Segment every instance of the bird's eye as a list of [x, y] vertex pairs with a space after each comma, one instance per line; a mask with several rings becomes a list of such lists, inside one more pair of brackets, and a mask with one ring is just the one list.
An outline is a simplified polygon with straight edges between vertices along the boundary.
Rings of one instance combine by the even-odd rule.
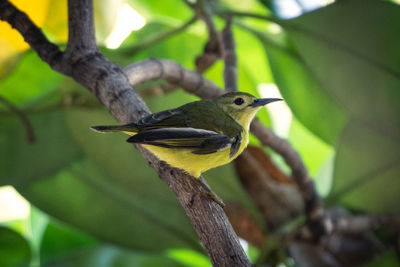
[[237, 98], [234, 100], [234, 103], [237, 105], [242, 105], [244, 102], [243, 98], [239, 98], [241, 97]]

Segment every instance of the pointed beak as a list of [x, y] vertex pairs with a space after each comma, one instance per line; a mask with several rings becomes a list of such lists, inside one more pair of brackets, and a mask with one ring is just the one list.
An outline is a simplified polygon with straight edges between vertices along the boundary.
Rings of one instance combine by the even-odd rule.
[[276, 98], [261, 98], [259, 99], [255, 99], [253, 103], [249, 106], [254, 107], [256, 107], [265, 105], [276, 101], [280, 101], [284, 99]]

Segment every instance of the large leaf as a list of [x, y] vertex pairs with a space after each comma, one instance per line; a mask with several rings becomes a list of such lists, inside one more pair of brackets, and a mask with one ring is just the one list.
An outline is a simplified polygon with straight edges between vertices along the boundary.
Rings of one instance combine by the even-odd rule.
[[[264, 36], [260, 35], [260, 38], [264, 45], [267, 53], [274, 79], [280, 90], [284, 98], [297, 118], [310, 130], [326, 142], [330, 144], [334, 144], [339, 133], [346, 119], [344, 113], [329, 97], [323, 90], [324, 85], [294, 52], [288, 49], [276, 45]], [[316, 114], [318, 114], [319, 122], [315, 123]]]
[[14, 71], [5, 79], [0, 82], [0, 95], [15, 104], [20, 106], [24, 106], [46, 94], [48, 94], [55, 90], [61, 80], [62, 76], [51, 69], [48, 65], [43, 63], [36, 53], [32, 52], [27, 52], [23, 57]]
[[345, 128], [338, 144], [337, 151], [333, 184], [330, 199], [331, 203], [339, 200], [343, 203], [353, 208], [366, 211], [375, 212], [400, 212], [399, 201], [400, 179], [400, 156], [398, 140], [387, 138], [372, 130], [352, 120]]
[[310, 175], [314, 177], [320, 169], [322, 165], [332, 151], [332, 148], [325, 143], [306, 128], [294, 117], [292, 120], [289, 137], [289, 141], [300, 155], [310, 173]]
[[145, 266], [181, 266], [179, 263], [166, 256], [150, 253], [129, 251], [113, 246], [105, 244], [97, 244], [94, 240], [87, 236], [64, 226], [51, 222], [48, 226], [43, 237], [41, 247], [41, 266], [53, 266], [90, 267], [94, 266], [99, 267], [104, 267]]
[[0, 265], [4, 267], [21, 267], [28, 266], [31, 258], [31, 253], [29, 245], [27, 241], [21, 235], [14, 231], [6, 227], [0, 226]]
[[[149, 23], [140, 30], [131, 34], [124, 43], [123, 49], [121, 49], [122, 55], [118, 60], [120, 64], [125, 65], [140, 60], [151, 58], [166, 58], [177, 61], [185, 67], [194, 68], [194, 59], [203, 49], [202, 45], [206, 42], [204, 32], [198, 31], [186, 31], [172, 36], [159, 42], [153, 42], [136, 51], [127, 51], [131, 53], [126, 54], [127, 49], [131, 44], [134, 46], [140, 43], [147, 38], [152, 38], [168, 30], [181, 26], [182, 22], [176, 23], [154, 21]], [[118, 50], [114, 53], [118, 56]]]
[[55, 266], [62, 267], [94, 267], [92, 266], [101, 267], [129, 267], [133, 266], [142, 267], [163, 266], [170, 267], [182, 267], [186, 266], [177, 261], [167, 257], [168, 256], [147, 253], [126, 251], [113, 246], [101, 245], [87, 248], [72, 252], [64, 257], [52, 260], [42, 265], [44, 267], [51, 267]]
[[[320, 82], [321, 88], [347, 116], [357, 119], [385, 135], [398, 138], [400, 130], [400, 62], [400, 54], [398, 49], [400, 42], [398, 35], [400, 28], [398, 21], [400, 14], [400, 6], [389, 2], [372, 0], [364, 1], [351, 1], [339, 2], [284, 23], [283, 24], [306, 66]], [[321, 117], [323, 110], [317, 110], [321, 122], [327, 118]], [[306, 100], [298, 103], [306, 104]]]
[[71, 228], [62, 225], [53, 221], [50, 221], [45, 228], [42, 235], [39, 249], [40, 253], [40, 262], [44, 263], [53, 259], [60, 258], [73, 251], [93, 246], [98, 245], [98, 242], [89, 236], [77, 231], [75, 231]]
[[19, 187], [27, 186], [47, 177], [50, 177], [66, 167], [73, 161], [83, 156], [79, 148], [75, 146], [73, 140], [68, 133], [62, 116], [62, 112], [55, 111], [51, 112], [33, 113], [29, 118], [32, 124], [37, 139], [32, 144], [28, 143], [24, 127], [18, 118], [14, 116], [8, 116], [0, 117], [0, 185], [13, 185]]
[[[341, 134], [337, 149], [332, 198], [338, 199], [354, 208], [371, 211], [399, 211], [397, 204], [398, 200], [397, 193], [400, 188], [398, 163], [399, 158], [398, 145], [400, 138], [400, 54], [398, 49], [400, 42], [398, 35], [400, 27], [396, 20], [400, 15], [400, 6], [388, 2], [367, 0], [369, 1], [348, 1], [331, 5], [293, 20], [282, 23], [299, 54], [305, 68], [310, 70], [321, 85], [320, 91], [331, 99], [350, 121]], [[318, 118], [318, 125], [326, 121], [321, 116], [323, 110], [317, 110]], [[328, 121], [329, 124], [335, 125], [334, 121]], [[310, 103], [312, 108], [316, 103]]]
[[179, 0], [173, 0], [169, 1], [167, 5], [162, 1], [147, 1], [133, 0], [129, 0], [129, 2], [133, 8], [137, 10], [149, 20], [181, 20], [185, 20], [189, 19], [192, 14], [190, 6]]
[[[93, 162], [85, 157], [72, 138], [65, 124], [62, 112], [43, 112], [30, 116], [38, 140], [33, 144], [27, 143], [23, 127], [17, 118], [4, 119], [0, 125], [1, 183], [14, 185], [26, 198], [41, 209], [52, 215], [100, 238], [132, 248], [160, 249], [174, 247], [186, 247], [200, 249], [198, 241], [184, 213], [164, 183], [157, 179], [155, 173], [135, 150], [123, 141], [121, 145], [129, 154], [124, 163], [133, 167], [131, 171], [126, 173], [117, 172], [130, 186], [129, 188], [113, 182], [113, 175], [108, 176], [103, 174]], [[99, 145], [94, 152], [107, 160], [108, 151], [104, 150], [114, 146], [115, 141], [111, 141], [108, 147]], [[136, 173], [140, 184], [132, 185], [130, 173]], [[117, 150], [114, 158], [108, 158], [111, 161], [119, 161], [120, 151]], [[98, 135], [91, 133], [102, 141], [107, 141], [106, 136]], [[83, 131], [90, 133], [89, 126], [85, 126]], [[133, 161], [139, 165], [132, 166]], [[110, 134], [111, 138], [119, 138]], [[160, 207], [160, 202], [166, 205]], [[132, 236], [126, 234], [131, 232]]]

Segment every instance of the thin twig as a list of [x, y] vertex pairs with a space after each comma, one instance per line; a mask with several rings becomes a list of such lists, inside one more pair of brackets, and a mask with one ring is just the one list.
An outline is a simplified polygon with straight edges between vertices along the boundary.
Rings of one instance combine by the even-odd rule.
[[223, 47], [221, 35], [218, 31], [214, 23], [211, 9], [209, 6], [210, 2], [201, 0], [197, 1], [195, 5], [190, 5], [199, 18], [203, 20], [207, 28], [209, 37], [207, 42], [204, 47], [202, 55], [198, 56], [195, 61], [196, 67], [196, 71], [199, 73], [203, 73], [213, 65], [216, 61], [222, 57], [223, 53]]
[[231, 26], [232, 26], [232, 17], [229, 15], [226, 21], [226, 25], [222, 32], [223, 45], [224, 51], [223, 55], [224, 59], [224, 75], [225, 91], [229, 92], [233, 92], [238, 91], [237, 78], [238, 80], [237, 62], [237, 58], [235, 52], [235, 43], [233, 34]]
[[397, 233], [400, 229], [400, 217], [386, 214], [369, 214], [365, 215], [357, 215], [351, 216], [351, 215], [335, 217], [331, 218], [334, 232], [354, 234], [359, 233], [366, 232], [382, 228], [394, 230]]
[[15, 105], [5, 98], [1, 96], [0, 97], [0, 102], [4, 104], [9, 111], [17, 115], [20, 119], [25, 129], [27, 135], [27, 139], [29, 143], [34, 143], [35, 139], [35, 135], [33, 127], [25, 113], [21, 110]]
[[72, 58], [79, 57], [84, 54], [93, 53], [97, 48], [93, 19], [93, 12], [90, 11], [93, 10], [93, 5], [92, 1], [88, 0], [76, 1], [72, 0], [68, 0], [68, 41], [65, 54]]
[[188, 28], [190, 26], [197, 21], [196, 17], [191, 18], [191, 19], [180, 26], [176, 28], [154, 35], [151, 36], [137, 43], [130, 47], [127, 47], [119, 49], [119, 52], [124, 54], [131, 55], [145, 48], [147, 48], [160, 42], [181, 32]]

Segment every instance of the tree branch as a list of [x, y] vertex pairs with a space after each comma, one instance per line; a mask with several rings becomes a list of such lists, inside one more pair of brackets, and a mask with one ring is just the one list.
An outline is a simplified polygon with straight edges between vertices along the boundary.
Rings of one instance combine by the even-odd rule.
[[95, 36], [95, 32], [93, 18], [93, 5], [92, 0], [68, 0], [68, 41], [66, 50], [66, 54], [70, 57], [74, 57], [78, 58], [82, 55], [92, 52], [97, 49], [97, 46]]
[[237, 63], [237, 58], [235, 52], [235, 43], [232, 30], [231, 28], [232, 24], [232, 17], [229, 15], [226, 21], [226, 25], [222, 32], [223, 45], [224, 69], [224, 84], [226, 92], [233, 92], [238, 91], [238, 87], [237, 82], [238, 78]]
[[[127, 77], [120, 67], [106, 59], [102, 54], [97, 51], [94, 36], [92, 4], [90, 0], [70, 0], [68, 4], [69, 9], [69, 28], [70, 32], [65, 61], [53, 63], [59, 72], [69, 75], [92, 92], [108, 109], [113, 116], [121, 123], [126, 123], [135, 121], [144, 116], [150, 114], [149, 110], [143, 101], [132, 88]], [[190, 219], [214, 266], [252, 266], [243, 250], [234, 231], [221, 207], [215, 202], [203, 197], [197, 197], [202, 188], [200, 183], [195, 179], [179, 170], [171, 167], [160, 161], [153, 155], [142, 147], [136, 146], [144, 157], [154, 168], [175, 194]], [[51, 53], [55, 51], [60, 55], [58, 48], [47, 40], [42, 33], [29, 19], [25, 14], [18, 10], [6, 0], [1, 0], [0, 7], [0, 19], [14, 24], [26, 40], [35, 40], [28, 42], [34, 50], [41, 53], [41, 57], [49, 64], [55, 56]], [[139, 71], [142, 75], [147, 76], [145, 72]], [[49, 45], [52, 49], [46, 50]]]

